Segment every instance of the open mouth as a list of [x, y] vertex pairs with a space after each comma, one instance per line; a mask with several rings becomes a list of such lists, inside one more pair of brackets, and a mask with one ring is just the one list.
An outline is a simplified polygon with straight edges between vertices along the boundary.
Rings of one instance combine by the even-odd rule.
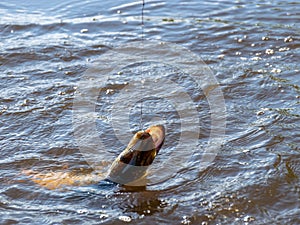
[[139, 179], [145, 176], [148, 168], [152, 163], [162, 146], [164, 142], [165, 136], [165, 128], [161, 125], [152, 126], [146, 130], [137, 132], [131, 140], [126, 148], [118, 157], [113, 163], [111, 167], [109, 172], [108, 179], [116, 182], [125, 184]]
[[154, 143], [157, 153], [158, 153], [164, 142], [165, 136], [165, 130], [164, 126], [160, 125], [156, 125], [149, 128], [144, 132], [146, 132], [150, 134]]
[[152, 126], [144, 131], [140, 131], [136, 133], [129, 143], [126, 149], [121, 153], [120, 157], [120, 161], [127, 164], [135, 166], [148, 166], [152, 163], [159, 151], [163, 144], [165, 136], [165, 128], [161, 125]]

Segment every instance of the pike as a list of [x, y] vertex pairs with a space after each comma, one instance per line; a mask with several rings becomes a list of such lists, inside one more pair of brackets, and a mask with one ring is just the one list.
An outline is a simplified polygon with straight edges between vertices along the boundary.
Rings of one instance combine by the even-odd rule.
[[78, 175], [68, 172], [58, 172], [40, 173], [30, 170], [24, 170], [23, 173], [29, 176], [34, 183], [49, 189], [56, 189], [68, 186], [77, 186], [86, 185], [99, 182], [103, 179], [129, 186], [145, 186], [148, 167], [151, 165], [159, 152], [164, 142], [165, 136], [165, 128], [161, 125], [154, 125], [143, 131], [138, 131], [130, 141], [128, 145], [111, 164], [108, 174], [105, 178], [99, 174]]

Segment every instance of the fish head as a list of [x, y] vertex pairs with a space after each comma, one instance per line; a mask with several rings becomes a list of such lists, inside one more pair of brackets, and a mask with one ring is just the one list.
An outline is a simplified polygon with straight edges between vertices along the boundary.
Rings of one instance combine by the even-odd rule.
[[[146, 172], [148, 168], [152, 163], [160, 150], [164, 142], [165, 136], [165, 128], [161, 125], [156, 125], [150, 127], [144, 131], [140, 131], [135, 134], [124, 151], [116, 158], [110, 168], [107, 178], [115, 182], [124, 184], [129, 185], [138, 180], [145, 178]], [[136, 182], [135, 185], [140, 186], [141, 182]]]
[[144, 131], [138, 131], [133, 137], [129, 143], [127, 147], [121, 154], [119, 158], [121, 162], [131, 165], [136, 166], [150, 166], [161, 148], [164, 142], [165, 136], [165, 128], [161, 125], [156, 125], [150, 127]]

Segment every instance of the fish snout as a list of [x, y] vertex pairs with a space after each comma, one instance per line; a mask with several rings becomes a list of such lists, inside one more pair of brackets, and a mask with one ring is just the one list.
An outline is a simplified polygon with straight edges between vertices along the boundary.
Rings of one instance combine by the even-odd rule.
[[157, 149], [157, 153], [159, 151], [163, 144], [165, 137], [165, 129], [163, 125], [156, 125], [152, 126], [144, 131], [147, 133], [149, 133], [152, 138], [153, 141], [156, 149]]

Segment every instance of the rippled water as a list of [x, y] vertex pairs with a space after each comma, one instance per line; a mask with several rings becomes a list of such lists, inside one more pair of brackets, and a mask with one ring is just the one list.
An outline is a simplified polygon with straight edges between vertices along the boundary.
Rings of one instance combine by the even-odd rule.
[[[0, 224], [119, 224], [128, 222], [134, 224], [299, 224], [300, 206], [300, 120], [300, 87], [299, 65], [300, 51], [299, 1], [177, 1], [146, 1], [144, 14], [145, 23], [143, 32], [141, 26], [141, 1], [102, 1], [53, 1], [49, 2], [29, 1], [5, 1], [0, 3], [0, 80], [0, 125], [1, 158], [0, 163]], [[208, 99], [211, 89], [199, 88], [187, 73], [177, 73], [172, 65], [162, 65], [163, 57], [156, 62], [144, 63], [142, 59], [123, 68], [109, 80], [95, 85], [98, 94], [93, 115], [83, 114], [84, 118], [91, 116], [95, 118], [97, 134], [103, 141], [100, 157], [93, 160], [106, 166], [124, 147], [134, 131], [139, 130], [141, 101], [144, 107], [142, 126], [157, 122], [163, 123], [167, 128], [166, 143], [153, 164], [154, 169], [162, 168], [162, 174], [168, 174], [174, 166], [175, 172], [159, 183], [132, 190], [103, 182], [98, 185], [69, 188], [65, 190], [50, 190], [37, 186], [21, 173], [24, 168], [39, 171], [60, 171], [65, 170], [81, 173], [89, 173], [93, 168], [81, 147], [74, 127], [73, 104], [78, 95], [83, 77], [92, 66], [108, 52], [122, 45], [141, 40], [143, 33], [145, 41], [168, 42], [183, 47], [200, 56], [212, 71], [220, 85], [226, 105], [226, 134], [216, 157], [208, 166], [197, 165], [208, 142], [212, 124], [210, 103]], [[141, 99], [135, 93], [126, 95], [126, 82], [141, 82], [141, 73], [146, 74], [143, 88], [147, 88], [147, 79], [171, 78], [180, 88], [174, 88], [169, 91], [152, 88], [161, 92], [163, 96], [151, 95], [148, 90]], [[196, 117], [189, 115], [183, 119], [175, 102], [169, 100], [177, 94], [179, 103], [184, 100], [180, 92], [188, 94], [198, 113], [199, 124], [185, 123]], [[190, 154], [189, 160], [177, 165], [178, 157], [172, 161], [172, 152], [177, 149], [183, 131], [185, 140], [192, 142], [191, 147], [186, 143], [179, 153]], [[139, 99], [135, 105], [130, 105], [127, 117], [120, 113], [114, 101], [126, 104], [126, 98], [134, 103], [134, 98]], [[119, 64], [115, 59], [109, 66]], [[169, 163], [167, 169], [164, 160]]]

